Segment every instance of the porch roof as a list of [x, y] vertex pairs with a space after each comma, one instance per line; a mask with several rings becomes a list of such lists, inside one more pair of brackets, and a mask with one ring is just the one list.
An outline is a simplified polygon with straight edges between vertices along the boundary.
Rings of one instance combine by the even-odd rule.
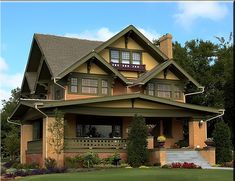
[[[48, 100], [26, 99], [28, 100], [22, 99], [9, 119], [19, 119], [24, 112], [21, 111], [23, 106], [25, 110], [26, 107], [31, 108], [35, 108], [35, 104], [38, 104], [38, 108], [43, 111], [50, 110], [50, 109], [59, 108], [65, 110], [76, 110], [78, 105], [81, 112], [86, 110], [87, 114], [95, 111], [98, 113], [100, 109], [109, 109], [114, 114], [120, 111], [123, 111], [123, 115], [127, 116], [129, 115], [127, 109], [133, 113], [139, 113], [144, 112], [149, 114], [154, 111], [154, 115], [161, 112], [165, 111], [165, 113], [170, 115], [173, 111], [175, 116], [178, 112], [180, 116], [187, 111], [195, 114], [206, 116], [213, 116], [217, 114], [221, 114], [221, 110], [217, 108], [213, 108], [209, 107], [196, 105], [185, 103], [178, 102], [162, 98], [150, 96], [138, 93], [136, 94], [119, 95], [107, 97], [99, 97], [86, 99], [74, 100]], [[136, 100], [141, 100], [146, 101], [150, 103], [157, 103], [163, 106], [169, 106], [172, 108], [170, 109], [166, 107], [160, 109], [156, 108], [151, 108], [153, 109], [136, 107], [132, 106], [133, 107], [106, 107], [101, 107], [106, 103], [111, 103], [117, 101], [124, 101], [126, 100], [132, 102]], [[95, 107], [94, 105], [98, 103], [102, 106]], [[190, 113], [185, 115], [191, 115]], [[88, 106], [93, 105], [93, 107]]]

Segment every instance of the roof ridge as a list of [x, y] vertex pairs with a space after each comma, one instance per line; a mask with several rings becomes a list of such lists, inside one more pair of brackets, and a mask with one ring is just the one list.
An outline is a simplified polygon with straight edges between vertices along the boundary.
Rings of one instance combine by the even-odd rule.
[[38, 33], [34, 33], [35, 36], [39, 35], [40, 37], [40, 35], [45, 36], [55, 37], [62, 38], [70, 39], [79, 40], [86, 41], [97, 42], [101, 42], [102, 43], [106, 41], [102, 41], [87, 39], [78, 38], [65, 36], [60, 35], [48, 34]]

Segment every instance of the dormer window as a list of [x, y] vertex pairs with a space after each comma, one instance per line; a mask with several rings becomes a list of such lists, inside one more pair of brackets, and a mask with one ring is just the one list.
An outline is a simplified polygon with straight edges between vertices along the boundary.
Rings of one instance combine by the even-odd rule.
[[145, 65], [142, 65], [142, 62], [141, 57], [142, 59], [141, 51], [135, 50], [137, 51], [133, 50], [122, 49], [118, 50], [112, 49], [110, 51], [110, 63], [111, 63], [113, 67], [117, 68], [119, 70], [133, 71], [144, 72], [145, 70]]

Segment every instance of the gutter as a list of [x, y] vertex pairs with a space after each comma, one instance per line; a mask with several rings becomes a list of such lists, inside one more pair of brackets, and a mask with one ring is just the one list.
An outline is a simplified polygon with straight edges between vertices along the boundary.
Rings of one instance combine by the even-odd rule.
[[219, 109], [219, 113], [220, 112], [222, 113], [218, 115], [213, 117], [206, 120], [205, 121], [205, 122], [215, 119], [219, 117], [222, 117], [224, 115], [225, 109]]
[[201, 87], [203, 86], [200, 87], [198, 88], [203, 90], [195, 92], [189, 93], [184, 95], [185, 97], [191, 95], [199, 94], [204, 92], [205, 88], [206, 87]]
[[22, 124], [11, 121], [10, 122], [10, 117], [7, 117], [7, 122], [11, 124], [15, 124], [16, 125], [21, 126]]

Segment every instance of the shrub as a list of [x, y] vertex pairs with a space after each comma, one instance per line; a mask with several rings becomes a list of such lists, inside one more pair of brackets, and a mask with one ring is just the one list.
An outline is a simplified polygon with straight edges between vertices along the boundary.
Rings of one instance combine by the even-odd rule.
[[93, 167], [94, 164], [99, 164], [101, 160], [99, 159], [98, 155], [91, 152], [87, 153], [83, 155], [83, 166], [87, 168]]
[[148, 155], [147, 154], [147, 126], [146, 126], [144, 118], [142, 116], [138, 116], [136, 114], [130, 126], [130, 131], [128, 135], [127, 147], [128, 159], [128, 163], [133, 167], [138, 167], [146, 163]]
[[83, 167], [83, 160], [84, 160], [82, 156], [76, 155], [78, 156], [72, 157], [74, 158], [70, 157], [65, 157], [65, 167], [70, 168], [79, 168]]
[[224, 121], [220, 121], [215, 124], [215, 128], [212, 135], [213, 135], [214, 140], [216, 149], [216, 162], [220, 164], [220, 163], [229, 162], [232, 160], [232, 156], [231, 141], [231, 137], [230, 130], [228, 126]]
[[52, 169], [56, 168], [56, 166], [57, 164], [55, 159], [51, 158], [46, 158], [45, 161], [45, 167], [49, 170], [54, 170]]
[[199, 167], [193, 163], [190, 163], [184, 162], [181, 167], [183, 168], [192, 169]]
[[10, 168], [15, 164], [16, 164], [20, 163], [16, 160], [11, 160], [2, 165], [6, 168]]
[[166, 164], [161, 167], [163, 168], [171, 168], [171, 164]]

